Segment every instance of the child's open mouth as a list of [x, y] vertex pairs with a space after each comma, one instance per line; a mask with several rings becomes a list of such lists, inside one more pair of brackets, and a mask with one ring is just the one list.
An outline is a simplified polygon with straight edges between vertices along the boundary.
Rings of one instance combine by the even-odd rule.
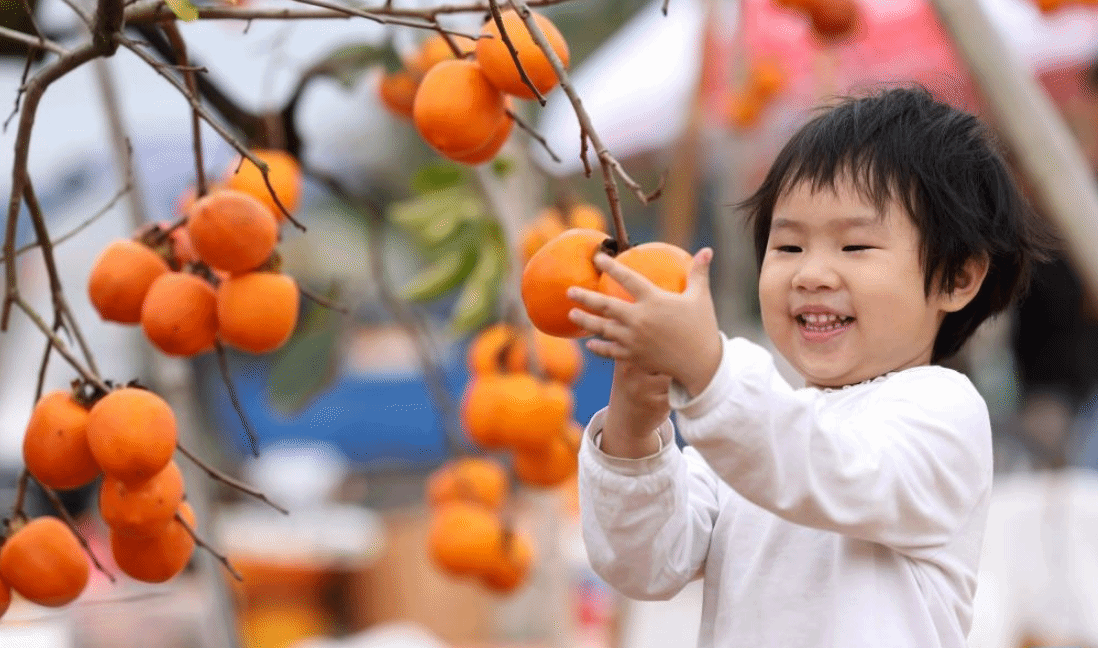
[[804, 337], [812, 341], [824, 341], [830, 339], [848, 328], [856, 318], [831, 314], [822, 314], [811, 313], [795, 316]]

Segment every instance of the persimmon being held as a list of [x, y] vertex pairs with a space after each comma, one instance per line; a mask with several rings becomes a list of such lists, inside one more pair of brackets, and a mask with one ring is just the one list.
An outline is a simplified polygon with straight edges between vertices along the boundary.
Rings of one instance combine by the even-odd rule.
[[[634, 246], [617, 255], [615, 260], [646, 277], [657, 286], [667, 291], [680, 293], [685, 290], [689, 273], [693, 260], [692, 255], [681, 248], [664, 242], [650, 242]], [[633, 303], [634, 297], [614, 279], [607, 274], [602, 274], [598, 283], [598, 292]]]
[[609, 236], [604, 232], [581, 228], [574, 228], [565, 231], [542, 246], [525, 265], [521, 280], [521, 296], [528, 315], [534, 326], [543, 332], [558, 337], [576, 338], [586, 336], [587, 332], [570, 320], [568, 314], [571, 309], [581, 307], [578, 303], [568, 298], [566, 292], [572, 285], [597, 291], [601, 272], [594, 266], [593, 257]]

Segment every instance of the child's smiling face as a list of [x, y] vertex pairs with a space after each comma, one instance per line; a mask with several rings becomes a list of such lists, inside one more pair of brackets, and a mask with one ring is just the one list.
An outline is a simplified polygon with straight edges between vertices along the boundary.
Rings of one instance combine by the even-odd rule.
[[919, 233], [913, 221], [898, 202], [890, 202], [883, 216], [847, 182], [837, 178], [834, 192], [825, 187], [815, 194], [806, 182], [794, 186], [776, 202], [766, 253], [760, 268], [759, 291], [763, 326], [778, 350], [805, 379], [809, 386], [836, 387], [857, 383], [893, 371], [929, 363], [939, 326], [947, 311], [959, 308], [953, 301], [934, 290], [929, 298], [924, 293], [924, 278], [919, 251]]

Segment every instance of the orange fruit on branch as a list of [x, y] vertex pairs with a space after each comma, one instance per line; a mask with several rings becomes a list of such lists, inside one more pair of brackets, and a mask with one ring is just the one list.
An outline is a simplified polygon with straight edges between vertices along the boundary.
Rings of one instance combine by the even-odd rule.
[[[615, 260], [646, 277], [658, 287], [668, 291], [681, 293], [685, 290], [690, 269], [693, 261], [692, 255], [681, 248], [664, 242], [650, 242], [633, 246], [616, 256]], [[603, 293], [632, 303], [635, 299], [619, 282], [607, 274], [603, 274], [598, 281], [598, 290]]]
[[500, 403], [496, 414], [500, 440], [504, 446], [516, 450], [539, 451], [549, 446], [553, 438], [564, 429], [573, 412], [574, 398], [568, 386], [552, 381], [542, 382], [528, 373], [504, 374], [498, 386]]
[[574, 228], [565, 231], [541, 247], [525, 265], [521, 280], [521, 295], [527, 313], [533, 325], [543, 332], [553, 336], [573, 338], [586, 336], [587, 332], [568, 318], [569, 310], [580, 305], [568, 298], [565, 291], [573, 285], [597, 291], [601, 272], [594, 266], [593, 259], [596, 253], [608, 238], [606, 233], [590, 229]]
[[453, 501], [464, 501], [476, 503], [493, 510], [499, 510], [508, 494], [509, 483], [506, 471], [497, 461], [488, 458], [472, 457], [465, 457], [449, 461], [432, 474], [427, 483], [427, 493], [430, 504], [436, 508]]
[[191, 241], [198, 256], [211, 267], [234, 274], [244, 273], [259, 267], [271, 257], [278, 240], [278, 223], [269, 208], [250, 194], [234, 190], [227, 190], [209, 194], [195, 201], [189, 212], [187, 227]]
[[578, 464], [578, 453], [582, 430], [578, 423], [570, 421], [561, 434], [555, 435], [545, 449], [538, 451], [516, 451], [514, 455], [514, 467], [516, 478], [526, 485], [544, 488], [552, 488], [562, 484], [577, 472]]
[[607, 222], [602, 212], [596, 206], [586, 203], [576, 203], [565, 215], [556, 207], [545, 207], [534, 220], [526, 225], [522, 234], [521, 249], [523, 263], [527, 262], [540, 247], [566, 230], [572, 228], [590, 229], [607, 232]]
[[86, 586], [90, 575], [89, 561], [77, 537], [67, 525], [56, 517], [43, 516], [31, 520], [9, 536], [0, 549], [0, 577], [17, 593], [36, 604], [49, 607], [62, 607], [78, 598]]
[[[171, 520], [152, 535], [127, 535], [110, 529], [110, 542], [112, 554], [119, 569], [132, 578], [143, 582], [158, 583], [167, 581], [182, 571], [190, 560], [196, 544], [190, 532], [174, 516]], [[196, 522], [193, 510], [186, 501], [178, 506], [178, 514], [194, 529]]]
[[[583, 356], [580, 346], [575, 339], [552, 336], [535, 329], [534, 334], [536, 355], [543, 371], [549, 379], [567, 385], [573, 385], [583, 369]], [[510, 348], [506, 357], [507, 369], [512, 372], [531, 371], [531, 361], [528, 355], [528, 346], [525, 341]]]
[[299, 288], [294, 278], [281, 273], [260, 271], [231, 277], [221, 282], [216, 292], [217, 314], [220, 338], [227, 344], [237, 349], [255, 354], [266, 353], [280, 348], [291, 336], [296, 326], [300, 302]]
[[473, 165], [482, 164], [492, 160], [504, 146], [509, 138], [513, 129], [514, 121], [509, 115], [505, 115], [505, 119], [491, 138], [484, 145], [473, 152], [465, 155], [453, 155], [452, 160], [466, 164]]
[[112, 242], [102, 251], [93, 263], [88, 282], [89, 300], [104, 320], [126, 324], [137, 324], [140, 320], [141, 306], [149, 287], [156, 278], [170, 270], [168, 263], [151, 248], [136, 241], [125, 239]]
[[148, 390], [136, 387], [123, 387], [110, 392], [95, 403], [88, 412], [87, 435], [90, 450], [105, 474], [131, 486], [152, 478], [167, 466], [175, 450], [177, 439], [176, 421], [170, 406], [158, 395]]
[[[414, 55], [410, 57], [405, 66], [414, 79], [419, 80], [438, 63], [456, 58], [452, 49], [443, 35], [435, 32], [424, 40]], [[476, 41], [452, 35], [454, 42], [463, 55], [474, 51]]]
[[108, 475], [103, 478], [99, 493], [99, 508], [101, 517], [113, 532], [125, 535], [135, 535], [148, 536], [157, 534], [171, 521], [184, 498], [184, 483], [181, 471], [175, 461], [170, 461], [161, 471], [146, 481], [130, 486]]
[[[299, 162], [287, 151], [275, 149], [252, 149], [251, 153], [268, 166], [268, 178], [276, 196], [289, 213], [294, 213], [299, 206], [302, 187], [302, 173]], [[280, 224], [287, 217], [279, 207], [266, 183], [259, 167], [246, 157], [238, 156], [235, 162], [227, 171], [222, 183], [225, 188], [242, 192], [255, 198], [268, 208], [271, 214]]]
[[[510, 51], [500, 34], [499, 28], [494, 19], [489, 19], [484, 25], [476, 45], [476, 57], [489, 80], [503, 92], [524, 99], [534, 99], [535, 95], [523, 81]], [[532, 85], [543, 95], [556, 86], [559, 81], [557, 74], [545, 53], [534, 40], [526, 24], [515, 10], [509, 9], [501, 12], [501, 23], [517, 53], [517, 57]], [[565, 39], [550, 19], [538, 12], [531, 12], [534, 23], [538, 26], [566, 70], [569, 64], [569, 49]]]
[[160, 276], [150, 287], [142, 308], [141, 327], [151, 343], [164, 353], [172, 356], [189, 357], [213, 349], [218, 330], [216, 292], [208, 281], [196, 275], [182, 272], [171, 272]]
[[513, 531], [508, 534], [505, 530], [498, 542], [495, 558], [481, 576], [481, 580], [484, 585], [497, 593], [508, 594], [515, 591], [528, 580], [536, 554], [532, 537], [526, 531]]
[[468, 437], [478, 446], [485, 449], [495, 449], [504, 447], [504, 440], [501, 434], [499, 414], [503, 406], [504, 395], [501, 388], [505, 380], [505, 374], [474, 376], [467, 385], [462, 397], [460, 412], [462, 424]]
[[466, 575], [477, 576], [488, 570], [494, 561], [498, 542], [503, 530], [501, 522], [496, 513], [479, 505], [462, 502], [452, 502], [435, 511], [430, 527], [428, 540], [430, 557], [439, 568], [454, 575]]
[[86, 485], [102, 472], [91, 452], [87, 436], [88, 410], [74, 399], [70, 391], [56, 390], [43, 395], [34, 406], [24, 435], [22, 448], [25, 466], [37, 481], [51, 488], [60, 490], [73, 489]]
[[445, 60], [431, 68], [421, 81], [413, 106], [413, 122], [418, 133], [437, 152], [452, 159], [474, 155], [498, 136], [508, 118], [503, 94], [488, 81], [476, 60]]
[[412, 110], [416, 93], [419, 85], [418, 80], [410, 73], [406, 71], [397, 71], [389, 73], [383, 73], [379, 79], [377, 89], [378, 96], [383, 106], [396, 116], [410, 120], [412, 116]]

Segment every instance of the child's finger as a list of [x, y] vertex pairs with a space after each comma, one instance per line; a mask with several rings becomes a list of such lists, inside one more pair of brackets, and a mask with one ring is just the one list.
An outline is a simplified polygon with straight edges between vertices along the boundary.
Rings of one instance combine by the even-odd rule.
[[634, 270], [603, 253], [597, 253], [593, 261], [596, 268], [612, 277], [630, 294], [638, 301], [653, 291], [659, 289], [649, 279]]
[[627, 361], [631, 355], [625, 347], [611, 340], [603, 339], [588, 339], [585, 346], [593, 353], [599, 356], [616, 361]]
[[614, 318], [620, 320], [623, 314], [623, 307], [629, 304], [617, 298], [606, 295], [600, 292], [587, 289], [577, 286], [571, 286], [566, 292], [567, 297], [578, 304], [583, 306], [585, 310]]

